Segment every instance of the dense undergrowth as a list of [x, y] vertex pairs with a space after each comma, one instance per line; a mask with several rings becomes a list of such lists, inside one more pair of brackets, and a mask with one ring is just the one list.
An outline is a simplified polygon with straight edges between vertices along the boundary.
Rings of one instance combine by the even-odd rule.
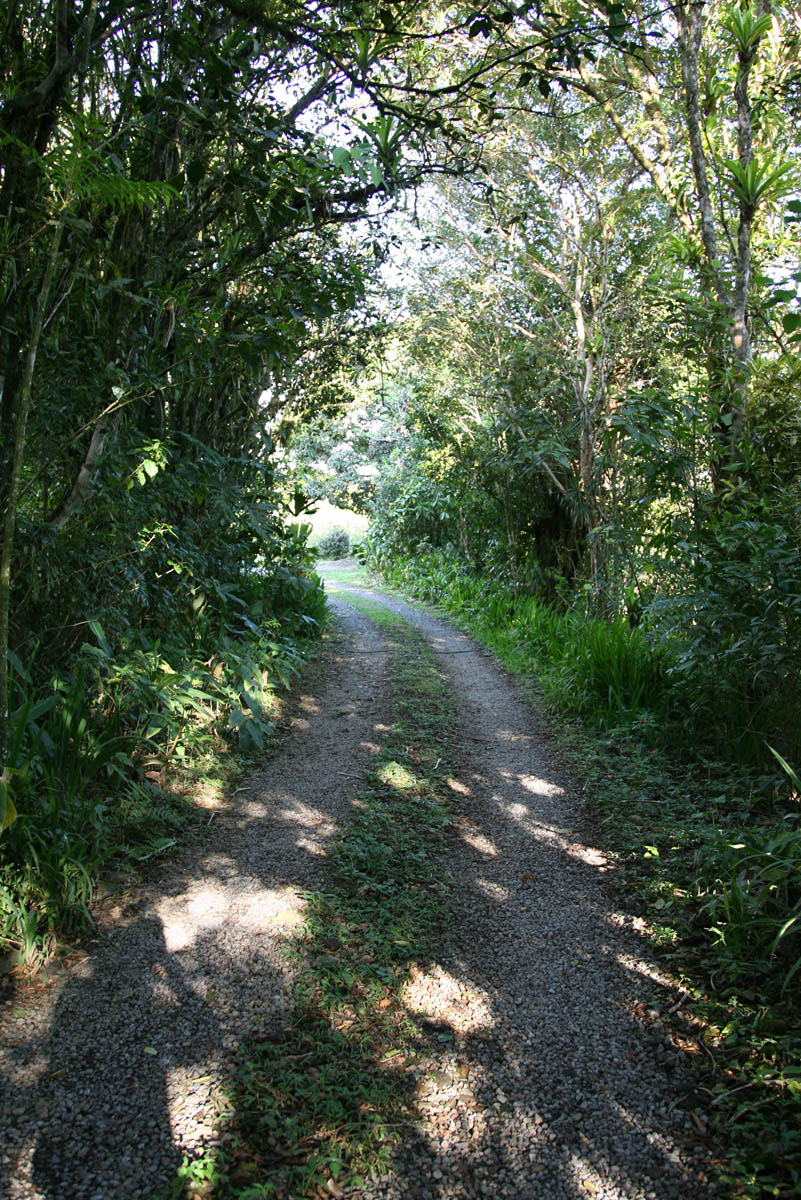
[[[265, 746], [274, 724], [279, 694], [296, 674], [325, 618], [325, 597], [305, 543], [306, 530], [281, 528], [267, 487], [257, 488], [258, 471], [236, 467], [238, 482], [231, 482], [231, 463], [201, 447], [194, 457], [174, 455], [173, 469], [148, 479], [147, 516], [151, 527], [133, 555], [111, 553], [104, 535], [115, 522], [112, 508], [94, 508], [70, 534], [41, 547], [37, 572], [19, 573], [15, 651], [10, 652], [10, 713], [4, 789], [6, 825], [0, 837], [0, 946], [32, 967], [91, 923], [91, 905], [104, 871], [128, 869], [171, 847], [198, 818], [195, 794], [227, 779]], [[124, 470], [125, 445], [97, 486], [113, 491]], [[99, 540], [85, 556], [83, 574], [73, 568], [79, 540], [91, 546], [93, 533]], [[20, 539], [20, 558], [27, 556], [30, 532]]]
[[331, 852], [332, 874], [326, 892], [308, 894], [308, 918], [295, 946], [302, 965], [292, 1022], [277, 1037], [243, 1046], [240, 1066], [229, 1084], [230, 1118], [224, 1148], [183, 1165], [174, 1183], [173, 1197], [212, 1188], [215, 1196], [252, 1200], [269, 1197], [286, 1200], [362, 1186], [365, 1176], [386, 1166], [391, 1149], [408, 1129], [414, 1082], [403, 1068], [426, 1051], [426, 1031], [411, 1017], [400, 996], [414, 962], [427, 959], [443, 917], [447, 880], [440, 861], [448, 818], [445, 784], [449, 718], [447, 686], [424, 641], [405, 621], [377, 605], [349, 596], [386, 633], [394, 680], [393, 719], [361, 788], [352, 814]]
[[723, 1174], [736, 1196], [796, 1196], [801, 1182], [801, 1043], [796, 1016], [801, 984], [801, 828], [798, 779], [789, 764], [766, 751], [759, 760], [749, 753], [740, 762], [731, 739], [731, 713], [706, 707], [685, 673], [675, 669], [682, 648], [622, 620], [596, 621], [576, 611], [559, 612], [521, 591], [470, 573], [455, 555], [439, 551], [380, 564], [386, 582], [444, 609], [448, 615], [491, 649], [509, 669], [523, 676], [556, 714], [574, 765], [586, 781], [587, 811], [618, 863], [618, 881], [646, 915], [652, 938], [682, 984], [684, 1001], [671, 1016], [676, 1035], [698, 1056], [721, 1144], [727, 1147]]

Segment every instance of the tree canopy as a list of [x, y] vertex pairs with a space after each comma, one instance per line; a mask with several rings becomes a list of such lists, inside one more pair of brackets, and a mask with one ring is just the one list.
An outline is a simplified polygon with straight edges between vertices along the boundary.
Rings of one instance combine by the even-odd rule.
[[[776, 588], [786, 597], [770, 670], [756, 650], [749, 670], [764, 689], [792, 687], [785, 647], [795, 639], [798, 433], [798, 13], [791, 4], [633, 4], [572, 0], [546, 10], [536, 3], [409, 4], [177, 3], [146, 6], [94, 0], [10, 4], [0, 51], [0, 376], [2, 380], [0, 640], [24, 664], [36, 644], [37, 671], [69, 670], [94, 621], [115, 646], [132, 637], [150, 648], [196, 601], [206, 607], [226, 573], [283, 569], [302, 544], [283, 525], [305, 502], [285, 473], [286, 447], [338, 446], [341, 495], [364, 507], [374, 486], [357, 459], [396, 456], [376, 497], [378, 539], [396, 550], [426, 541], [456, 546], [468, 561], [562, 599], [588, 584], [600, 612], [656, 613], [675, 630], [690, 620], [739, 662], [738, 577], [721, 593], [729, 562], [759, 547], [744, 624], [772, 626]], [[415, 260], [420, 279], [400, 324], [374, 299], [391, 240], [386, 214], [413, 196], [436, 255]], [[390, 336], [396, 339], [394, 428], [382, 449], [376, 438], [325, 432], [360, 391], [356, 379]], [[10, 709], [6, 650], [0, 653], [0, 709]]]

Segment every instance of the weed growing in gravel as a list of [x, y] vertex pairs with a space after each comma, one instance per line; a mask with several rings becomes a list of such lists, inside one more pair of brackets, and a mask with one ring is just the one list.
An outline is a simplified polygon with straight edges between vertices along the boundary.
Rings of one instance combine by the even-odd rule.
[[[307, 923], [296, 947], [302, 964], [292, 1023], [276, 1038], [247, 1045], [229, 1091], [234, 1111], [228, 1148], [202, 1169], [215, 1171], [214, 1195], [251, 1200], [267, 1196], [283, 1200], [318, 1196], [325, 1188], [359, 1187], [367, 1174], [385, 1168], [391, 1147], [406, 1125], [413, 1100], [413, 1081], [403, 1069], [423, 1050], [423, 1036], [399, 999], [413, 964], [430, 956], [443, 918], [445, 886], [441, 857], [448, 818], [445, 794], [448, 706], [446, 686], [425, 643], [408, 624], [379, 606], [355, 598], [352, 602], [385, 629], [391, 653], [394, 685], [394, 720], [355, 803], [353, 815], [331, 853], [332, 875], [329, 892], [309, 894]], [[172, 1195], [193, 1194], [192, 1166], [187, 1163]]]

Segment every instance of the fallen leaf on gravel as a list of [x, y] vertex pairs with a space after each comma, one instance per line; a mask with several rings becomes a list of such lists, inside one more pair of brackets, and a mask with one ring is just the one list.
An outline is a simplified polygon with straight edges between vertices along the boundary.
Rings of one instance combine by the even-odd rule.
[[143, 1052], [149, 1055], [157, 1055], [157, 1049], [152, 1046], [146, 1046], [143, 1048]]

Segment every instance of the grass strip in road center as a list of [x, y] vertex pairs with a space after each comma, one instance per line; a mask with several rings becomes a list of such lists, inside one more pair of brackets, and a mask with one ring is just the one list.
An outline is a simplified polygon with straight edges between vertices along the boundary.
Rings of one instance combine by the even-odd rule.
[[427, 1051], [423, 1031], [403, 1004], [402, 993], [414, 964], [430, 960], [444, 916], [447, 878], [443, 857], [448, 820], [445, 758], [450, 720], [448, 687], [422, 637], [405, 621], [371, 601], [349, 596], [348, 600], [383, 629], [390, 654], [393, 685], [393, 722], [380, 735], [380, 748], [330, 856], [333, 865], [329, 891], [308, 895], [307, 921], [296, 945], [302, 964], [292, 1022], [279, 1037], [244, 1046], [240, 1068], [230, 1083], [231, 1115], [225, 1149], [183, 1166], [172, 1195], [211, 1195], [244, 1199], [304, 1200], [360, 1185], [366, 1175], [386, 1168], [390, 1149], [411, 1119], [415, 1082], [408, 1069]]

